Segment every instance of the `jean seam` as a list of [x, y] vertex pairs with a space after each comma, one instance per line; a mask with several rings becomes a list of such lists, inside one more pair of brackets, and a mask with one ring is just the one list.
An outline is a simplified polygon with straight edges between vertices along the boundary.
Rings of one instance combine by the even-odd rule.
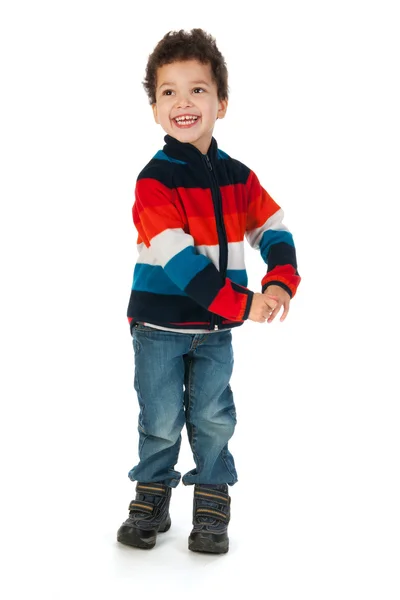
[[[140, 403], [139, 398], [143, 398], [142, 397], [139, 381], [138, 370], [135, 363], [134, 385], [137, 395], [139, 407], [138, 424], [138, 430], [142, 436], [146, 436], [145, 422], [145, 409], [144, 402]], [[135, 359], [140, 350], [136, 350], [136, 346], [138, 346], [138, 340], [133, 337], [133, 342], [135, 357]], [[143, 447], [145, 439], [140, 443], [139, 441], [139, 448], [138, 450], [140, 454]]]
[[226, 445], [222, 452], [222, 459], [225, 465], [227, 470], [230, 474], [235, 481], [236, 479], [236, 475], [231, 470], [226, 459], [227, 449], [228, 451], [227, 445]]
[[139, 444], [138, 451], [139, 457], [140, 457], [144, 446], [146, 441], [147, 441], [148, 437], [147, 435], [142, 433], [141, 436], [142, 438]]
[[[196, 433], [196, 427], [190, 422], [191, 439], [189, 439], [192, 452], [196, 465], [196, 467], [200, 468], [200, 460], [195, 448], [197, 438]], [[189, 419], [192, 411], [193, 402], [192, 387], [192, 362], [191, 360], [189, 365], [188, 384], [188, 392], [189, 400], [188, 405]]]

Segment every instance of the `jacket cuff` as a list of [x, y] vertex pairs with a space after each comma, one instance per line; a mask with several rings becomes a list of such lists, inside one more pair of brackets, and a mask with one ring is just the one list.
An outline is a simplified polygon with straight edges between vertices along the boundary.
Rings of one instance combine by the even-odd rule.
[[242, 319], [243, 320], [244, 320], [248, 319], [249, 314], [253, 298], [254, 294], [250, 289], [249, 291], [247, 301], [244, 313]]
[[262, 286], [262, 293], [264, 293], [267, 288], [271, 285], [275, 285], [280, 287], [286, 291], [289, 295], [291, 299], [294, 295], [294, 294], [290, 288], [282, 282], [272, 280], [267, 282]]

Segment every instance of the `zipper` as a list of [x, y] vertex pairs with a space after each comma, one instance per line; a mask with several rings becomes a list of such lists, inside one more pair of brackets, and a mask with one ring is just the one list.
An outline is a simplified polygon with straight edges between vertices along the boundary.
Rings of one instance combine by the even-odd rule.
[[224, 279], [226, 278], [228, 256], [227, 247], [227, 237], [224, 223], [222, 215], [222, 201], [220, 192], [209, 156], [206, 154], [205, 159], [208, 170], [210, 171], [212, 183], [212, 195], [216, 216], [218, 237], [220, 241], [220, 246], [219, 269], [221, 274]]
[[[227, 236], [222, 214], [222, 199], [218, 184], [212, 165], [208, 155], [205, 155], [205, 162], [207, 169], [210, 173], [212, 185], [211, 184], [212, 197], [215, 211], [217, 227], [217, 231], [220, 244], [219, 270], [224, 281], [226, 277], [228, 258], [228, 251]], [[221, 319], [219, 315], [213, 314], [211, 318], [211, 329], [218, 330], [221, 323]]]

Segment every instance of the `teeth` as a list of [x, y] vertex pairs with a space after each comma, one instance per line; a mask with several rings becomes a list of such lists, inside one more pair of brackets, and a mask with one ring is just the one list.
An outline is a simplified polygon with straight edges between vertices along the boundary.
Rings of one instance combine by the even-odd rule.
[[189, 123], [195, 122], [198, 118], [197, 116], [186, 116], [182, 117], [179, 117], [175, 119], [178, 122], [185, 122], [185, 121]]

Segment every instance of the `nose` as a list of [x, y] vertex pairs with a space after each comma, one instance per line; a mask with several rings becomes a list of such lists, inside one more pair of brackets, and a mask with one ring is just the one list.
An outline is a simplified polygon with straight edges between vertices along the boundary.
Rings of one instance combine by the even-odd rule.
[[185, 108], [193, 105], [189, 93], [181, 92], [179, 92], [176, 97], [176, 107], [179, 108]]

